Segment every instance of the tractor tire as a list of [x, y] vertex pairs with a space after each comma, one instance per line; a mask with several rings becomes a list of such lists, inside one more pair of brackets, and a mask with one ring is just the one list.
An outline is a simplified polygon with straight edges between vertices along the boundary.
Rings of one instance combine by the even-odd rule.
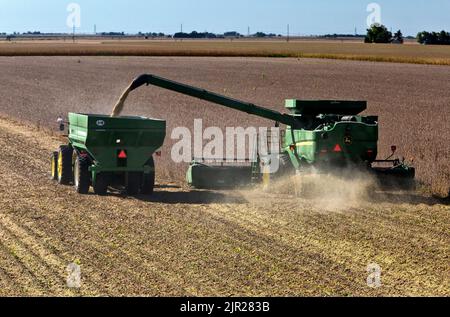
[[95, 178], [97, 178], [96, 179], [93, 185], [95, 195], [104, 196], [107, 194], [108, 186], [110, 185], [110, 181], [111, 179], [109, 174], [107, 173], [98, 173]]
[[66, 145], [62, 145], [59, 149], [58, 155], [57, 168], [57, 179], [59, 184], [64, 185], [68, 185], [72, 182], [73, 176], [73, 168], [72, 163], [73, 147]]
[[90, 187], [91, 180], [90, 179], [89, 164], [90, 166], [89, 158], [84, 156], [77, 156], [74, 166], [74, 183], [77, 193], [82, 194], [88, 194]]
[[51, 162], [51, 179], [55, 181], [58, 180], [58, 151], [57, 153], [56, 151], [52, 153], [50, 158]]
[[141, 193], [145, 195], [152, 195], [154, 191], [155, 179], [155, 166], [153, 157], [151, 158], [150, 158], [146, 164], [147, 167], [148, 165], [151, 169], [151, 172], [148, 174], [143, 174], [141, 188]]
[[127, 176], [127, 182], [126, 186], [127, 194], [133, 196], [139, 194], [140, 186], [141, 188], [142, 177], [142, 173], [140, 172], [129, 172]]

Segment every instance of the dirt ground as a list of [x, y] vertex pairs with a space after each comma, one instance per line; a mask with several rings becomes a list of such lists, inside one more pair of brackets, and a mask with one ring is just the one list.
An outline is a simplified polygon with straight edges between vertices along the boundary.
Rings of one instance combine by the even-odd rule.
[[[67, 112], [110, 113], [118, 97], [133, 78], [142, 73], [152, 73], [197, 86], [284, 112], [284, 99], [335, 99], [368, 100], [368, 108], [365, 114], [379, 115], [380, 128], [379, 158], [388, 156], [391, 144], [397, 145], [399, 155], [414, 163], [417, 168], [417, 178], [435, 193], [445, 197], [450, 190], [450, 130], [447, 125], [450, 120], [450, 67], [424, 65], [305, 59], [156, 57], [0, 57], [0, 112], [21, 120], [28, 120], [47, 128], [56, 128], [55, 120], [59, 116], [65, 116]], [[168, 132], [162, 158], [158, 163], [158, 176], [182, 180], [187, 167], [183, 164], [171, 164], [170, 151], [174, 142], [169, 136], [173, 128], [179, 126], [188, 127], [192, 132], [194, 119], [203, 118], [203, 126], [217, 126], [223, 129], [227, 126], [266, 126], [274, 123], [160, 89], [145, 87], [131, 94], [124, 113], [163, 118], [168, 121]]]
[[[449, 295], [450, 207], [447, 200], [434, 198], [423, 191], [415, 193], [375, 193], [369, 197], [357, 194], [349, 199], [328, 195], [315, 199], [304, 199], [260, 189], [233, 191], [188, 191], [181, 182], [186, 167], [170, 163], [170, 131], [177, 126], [192, 127], [194, 118], [204, 118], [204, 126], [230, 126], [267, 125], [265, 121], [157, 89], [144, 88], [131, 95], [125, 113], [167, 118], [169, 133], [162, 156], [157, 159], [158, 182], [155, 196], [130, 198], [115, 192], [105, 197], [77, 195], [72, 187], [60, 186], [49, 179], [49, 155], [62, 142], [54, 131], [56, 118], [70, 111], [109, 113], [117, 98], [133, 77], [144, 72], [154, 73], [281, 110], [284, 98], [339, 99], [369, 99], [369, 113], [381, 115], [380, 143], [385, 155], [393, 142], [406, 157], [415, 159], [419, 180], [428, 185], [449, 183], [449, 91], [446, 87], [450, 72], [449, 67], [313, 60], [182, 58], [22, 58], [0, 58], [0, 149], [0, 296], [27, 295], [127, 295], [161, 296], [174, 295], [213, 296], [277, 296], [376, 296]], [[81, 264], [81, 289], [71, 289], [66, 286], [67, 266], [74, 262]], [[373, 262], [381, 267], [381, 286], [373, 289], [367, 285], [367, 266]], [[343, 188], [352, 188], [353, 184], [344, 184]]]

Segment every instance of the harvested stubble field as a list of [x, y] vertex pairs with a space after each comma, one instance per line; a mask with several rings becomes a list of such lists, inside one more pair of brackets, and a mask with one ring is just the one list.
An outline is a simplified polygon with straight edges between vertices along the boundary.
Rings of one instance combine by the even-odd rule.
[[422, 45], [411, 43], [403, 45], [383, 44], [368, 44], [352, 41], [344, 41], [316, 40], [312, 41], [302, 40], [285, 41], [263, 40], [180, 40], [176, 41], [172, 40], [80, 40], [74, 43], [55, 40], [53, 41], [30, 41], [6, 42], [0, 43], [0, 56], [141, 56], [181, 56], [224, 57], [280, 57], [337, 59], [405, 63], [444, 65], [450, 65], [450, 46]]
[[[192, 127], [194, 118], [204, 118], [204, 126], [232, 126], [263, 125], [267, 122], [158, 89], [144, 88], [129, 96], [125, 113], [167, 118], [169, 134], [162, 158], [157, 160], [158, 184], [155, 195], [151, 199], [122, 197], [119, 193], [104, 197], [77, 195], [72, 188], [59, 186], [49, 180], [48, 154], [62, 142], [47, 130], [54, 127], [56, 117], [70, 111], [109, 113], [116, 99], [132, 78], [143, 72], [154, 73], [281, 110], [284, 97], [369, 99], [369, 113], [379, 114], [381, 123], [381, 147], [385, 154], [393, 142], [406, 157], [414, 157], [421, 181], [440, 191], [448, 191], [449, 171], [448, 117], [450, 96], [447, 88], [450, 68], [435, 66], [315, 60], [223, 58], [167, 58], [15, 57], [0, 58], [1, 82], [0, 112], [9, 117], [0, 119], [0, 203], [0, 295], [364, 295], [449, 295], [449, 201], [433, 198], [423, 193], [378, 193], [369, 198], [357, 197], [344, 202], [325, 196], [319, 201], [294, 198], [288, 195], [261, 192], [257, 189], [227, 192], [189, 191], [179, 186], [185, 167], [170, 162], [170, 131], [177, 126]], [[82, 288], [76, 291], [65, 286], [66, 266], [73, 261], [81, 262]], [[374, 290], [366, 285], [368, 263], [378, 263], [382, 269], [382, 286]]]
[[[108, 197], [80, 196], [71, 188], [58, 186], [48, 178], [48, 153], [61, 141], [39, 130], [0, 118], [0, 172], [2, 176], [0, 187], [0, 296], [24, 295], [109, 296], [135, 295], [156, 296], [172, 295], [181, 296], [264, 296], [268, 295], [297, 296], [317, 296], [450, 295], [448, 258], [450, 241], [448, 230], [450, 207], [432, 198], [402, 194], [374, 196], [371, 201], [354, 200], [339, 206], [256, 191], [218, 192], [188, 192], [162, 180], [152, 199], [126, 198], [114, 193]], [[82, 286], [79, 290], [66, 288], [66, 266], [73, 261], [81, 264]], [[368, 263], [376, 263], [382, 267], [382, 286], [375, 289], [366, 286]]]

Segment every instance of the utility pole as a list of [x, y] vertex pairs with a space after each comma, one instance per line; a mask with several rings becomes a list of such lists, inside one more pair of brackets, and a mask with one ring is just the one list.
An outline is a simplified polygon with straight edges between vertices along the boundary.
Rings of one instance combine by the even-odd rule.
[[97, 33], [96, 28], [96, 24], [94, 24], [94, 35], [98, 34]]
[[291, 41], [290, 40], [290, 26], [288, 23], [287, 28], [287, 42]]
[[250, 28], [248, 25], [248, 28], [247, 37], [250, 37]]
[[75, 25], [73, 25], [73, 34], [72, 39], [73, 37], [73, 43], [75, 43]]

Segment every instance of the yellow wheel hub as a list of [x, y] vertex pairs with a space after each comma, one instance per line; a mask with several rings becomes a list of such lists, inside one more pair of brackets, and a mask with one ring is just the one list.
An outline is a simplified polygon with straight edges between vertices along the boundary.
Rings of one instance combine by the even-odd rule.
[[59, 152], [58, 157], [58, 164], [57, 168], [58, 178], [61, 178], [62, 176], [63, 163], [62, 154], [63, 153]]
[[52, 178], [55, 178], [55, 167], [56, 167], [54, 155], [51, 160], [51, 174]]

